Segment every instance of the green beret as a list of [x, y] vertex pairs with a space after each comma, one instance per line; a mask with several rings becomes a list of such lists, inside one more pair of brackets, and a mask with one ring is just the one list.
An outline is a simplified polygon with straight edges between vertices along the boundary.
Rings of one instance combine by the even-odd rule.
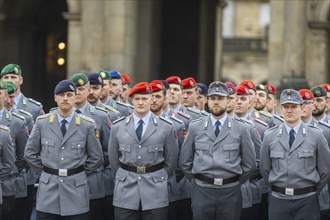
[[101, 70], [97, 72], [101, 77], [103, 80], [110, 80], [111, 79], [111, 75], [109, 71], [107, 70]]
[[16, 90], [16, 86], [13, 82], [7, 81], [4, 82], [7, 88], [7, 92], [10, 96], [10, 94], [14, 94]]
[[266, 88], [263, 84], [257, 84], [256, 86], [256, 90], [259, 91], [263, 91], [267, 93], [268, 95], [268, 90]]
[[325, 97], [327, 96], [327, 92], [324, 87], [320, 86], [314, 86], [311, 90], [312, 94], [313, 92], [314, 97], [321, 97], [325, 96]]
[[1, 77], [2, 77], [7, 74], [12, 74], [21, 75], [22, 73], [20, 66], [16, 64], [10, 64], [6, 65], [2, 70], [1, 73]]
[[89, 81], [86, 75], [87, 74], [81, 73], [77, 73], [75, 74], [68, 79], [72, 80], [76, 85], [76, 87], [84, 86], [85, 85], [89, 83]]
[[4, 81], [0, 80], [0, 90], [6, 90], [7, 88], [6, 83], [5, 85]]

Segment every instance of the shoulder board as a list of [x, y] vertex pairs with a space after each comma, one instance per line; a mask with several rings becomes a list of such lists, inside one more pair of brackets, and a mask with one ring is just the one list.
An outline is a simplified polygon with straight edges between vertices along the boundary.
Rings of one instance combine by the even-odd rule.
[[115, 124], [125, 119], [127, 117], [125, 116], [122, 117], [114, 121], [113, 124]]
[[269, 131], [270, 131], [275, 129], [279, 127], [279, 125], [276, 125], [268, 129], [266, 130]]
[[49, 113], [47, 114], [38, 116], [37, 119], [38, 121], [38, 119], [42, 119], [50, 117], [52, 114], [53, 113]]
[[5, 126], [0, 124], [0, 129], [5, 131], [10, 132], [10, 131], [9, 127]]
[[257, 118], [255, 118], [255, 121], [258, 122], [258, 123], [263, 125], [264, 126], [268, 128], [268, 124], [261, 120]]
[[195, 119], [190, 122], [191, 123], [197, 122], [203, 119], [206, 119], [202, 117], [199, 118]]
[[86, 121], [91, 122], [89, 123], [94, 123], [94, 120], [81, 114], [80, 114], [77, 116], [75, 117], [79, 117], [85, 120]]
[[166, 122], [171, 125], [172, 125], [172, 122], [171, 121], [167, 119], [162, 116], [161, 116], [158, 118]]
[[29, 112], [28, 112], [21, 109], [17, 110], [19, 111], [19, 113], [33, 117], [32, 116]]
[[43, 105], [39, 102], [31, 98], [28, 98], [29, 101], [38, 106], [39, 106]]
[[283, 122], [284, 122], [284, 119], [281, 117], [275, 114], [274, 113], [274, 118], [275, 118]]
[[[251, 125], [255, 125], [250, 121], [248, 120], [243, 118], [239, 118], [241, 122]], [[236, 120], [236, 117], [235, 118]]]
[[57, 107], [53, 107], [48, 111], [51, 112], [55, 111], [59, 108]]
[[308, 124], [307, 126], [311, 128], [321, 130], [322, 132], [322, 129], [318, 127]]
[[198, 110], [190, 107], [187, 107], [187, 110], [194, 113], [198, 114], [202, 113]]
[[124, 103], [117, 101], [115, 101], [117, 105], [119, 105], [127, 107], [129, 106]]
[[94, 108], [103, 112], [108, 113], [107, 110], [100, 107], [95, 106], [97, 107]]
[[272, 115], [267, 112], [263, 111], [260, 111], [259, 113], [269, 118], [272, 118]]
[[328, 128], [330, 128], [330, 124], [327, 123], [322, 121], [319, 121], [319, 125], [320, 124], [327, 127]]
[[185, 123], [181, 120], [173, 116], [170, 116], [170, 119], [175, 121], [181, 124]]
[[134, 106], [130, 104], [126, 104], [130, 109], [134, 110]]
[[254, 114], [255, 118], [260, 118], [260, 115], [258, 111], [255, 111]]
[[105, 107], [103, 108], [109, 111], [111, 111], [115, 113], [119, 113], [119, 111], [114, 108], [111, 107], [107, 105], [102, 106]]
[[204, 110], [200, 112], [202, 113], [201, 114], [205, 116], [209, 116], [209, 113]]
[[12, 112], [12, 115], [22, 120], [26, 120], [25, 119], [22, 115], [17, 114], [19, 113]]
[[183, 113], [179, 111], [178, 110], [177, 114], [185, 118], [190, 120], [191, 118], [191, 116], [187, 114]]

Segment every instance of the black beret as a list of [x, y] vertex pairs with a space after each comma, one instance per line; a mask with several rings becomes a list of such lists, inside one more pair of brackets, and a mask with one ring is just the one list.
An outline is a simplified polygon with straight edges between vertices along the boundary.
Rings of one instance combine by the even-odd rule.
[[61, 93], [68, 92], [76, 92], [76, 87], [75, 83], [71, 80], [63, 80], [59, 82], [56, 86], [54, 92], [55, 95], [57, 95]]

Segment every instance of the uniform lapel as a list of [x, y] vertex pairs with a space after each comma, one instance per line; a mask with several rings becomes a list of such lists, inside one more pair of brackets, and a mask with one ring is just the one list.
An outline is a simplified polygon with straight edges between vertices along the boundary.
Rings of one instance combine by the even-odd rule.
[[79, 117], [77, 113], [74, 113], [74, 115], [70, 123], [66, 133], [64, 137], [63, 138], [61, 145], [65, 144], [65, 143], [78, 129], [78, 127], [75, 122], [77, 116], [78, 117]]
[[[228, 115], [227, 118], [225, 122], [221, 127], [220, 133], [219, 133], [218, 137], [217, 137], [215, 142], [217, 143], [224, 139], [229, 134], [229, 130], [233, 128], [231, 128], [232, 124], [232, 120]], [[229, 126], [230, 123], [230, 128]]]
[[278, 136], [280, 136], [279, 141], [284, 148], [288, 151], [290, 151], [290, 149], [288, 135], [285, 128], [283, 124], [279, 126], [278, 132]]
[[49, 123], [50, 128], [55, 135], [61, 140], [63, 139], [62, 134], [60, 129], [60, 125], [58, 121], [58, 118], [57, 118], [55, 113], [54, 113], [49, 117], [54, 117], [54, 119], [52, 123]]
[[[214, 132], [214, 128], [212, 122], [210, 118], [210, 117], [211, 116], [207, 117], [203, 120], [202, 121], [204, 122], [203, 125], [202, 124], [204, 131], [205, 129], [205, 133], [214, 143], [216, 139], [216, 137]], [[220, 136], [221, 131], [219, 134]]]
[[141, 143], [143, 142], [154, 133], [157, 129], [154, 122], [155, 119], [157, 123], [158, 123], [156, 118], [153, 116], [150, 117], [150, 118], [147, 126], [145, 132], [141, 138]]
[[304, 138], [306, 134], [306, 125], [302, 123], [301, 124], [301, 125], [297, 134], [296, 135], [295, 140], [292, 145], [290, 151], [291, 152], [293, 151], [297, 148], [304, 142]]
[[6, 118], [7, 111], [5, 109], [2, 116], [2, 120], [1, 118], [0, 123], [1, 124], [5, 126], [9, 127], [10, 123]]
[[138, 138], [136, 134], [135, 129], [133, 118], [132, 116], [127, 116], [125, 120], [126, 120], [126, 127], [125, 129], [128, 134], [138, 142], [139, 142]]

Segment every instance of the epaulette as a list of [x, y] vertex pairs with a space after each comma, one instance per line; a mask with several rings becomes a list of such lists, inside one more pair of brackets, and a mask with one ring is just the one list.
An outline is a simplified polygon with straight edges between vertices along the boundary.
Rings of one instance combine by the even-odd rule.
[[279, 127], [279, 125], [276, 125], [272, 127], [267, 129], [267, 131], [269, 131], [274, 130], [274, 129]]
[[240, 121], [247, 124], [252, 125], [254, 125], [252, 122], [244, 118], [240, 118]]
[[48, 111], [51, 112], [55, 111], [59, 108], [57, 107], [53, 107]]
[[77, 116], [75, 117], [80, 117], [86, 121], [90, 122], [91, 123], [95, 123], [94, 120], [88, 117], [81, 114], [80, 114]]
[[272, 117], [272, 115], [267, 112], [263, 111], [259, 111], [259, 113], [271, 119]]
[[260, 124], [261, 124], [266, 127], [268, 128], [268, 124], [265, 122], [257, 118], [255, 118], [255, 121], [259, 123]]
[[255, 118], [260, 118], [260, 115], [258, 111], [255, 111], [254, 114]]
[[161, 116], [158, 118], [166, 122], [171, 125], [173, 124], [172, 121], [169, 120], [162, 116]]
[[120, 105], [128, 108], [128, 105], [119, 101], [115, 101], [117, 105]]
[[273, 117], [283, 122], [284, 122], [284, 119], [281, 117], [275, 114], [274, 113]]
[[190, 122], [191, 123], [197, 122], [203, 119], [206, 119], [201, 117], [196, 119], [195, 119]]
[[18, 112], [24, 115], [31, 116], [32, 118], [32, 115], [28, 112], [21, 109], [17, 110], [20, 111]]
[[0, 129], [5, 131], [10, 132], [10, 131], [9, 127], [5, 126], [0, 124]]
[[202, 113], [200, 111], [194, 108], [188, 107], [187, 106], [187, 110], [194, 113], [198, 114]]
[[205, 116], [209, 116], [209, 113], [204, 110], [203, 111], [202, 109], [201, 114]]
[[113, 124], [115, 124], [125, 119], [127, 117], [125, 116], [122, 117], [114, 121]]
[[103, 112], [108, 113], [107, 110], [97, 106], [95, 106], [95, 109], [99, 110]]
[[173, 116], [170, 116], [170, 119], [175, 121], [181, 124], [185, 123], [181, 120]]
[[126, 104], [130, 109], [134, 110], [134, 106], [130, 104]]
[[12, 112], [12, 115], [24, 121], [25, 121], [25, 118], [23, 116], [18, 114], [19, 113]]
[[330, 124], [327, 123], [322, 121], [319, 121], [319, 124], [321, 124], [327, 127], [328, 128], [330, 128]]
[[52, 114], [53, 113], [49, 113], [47, 114], [41, 115], [37, 117], [37, 120], [47, 118], [51, 116]]
[[115, 113], [119, 113], [119, 111], [114, 108], [111, 107], [107, 105], [102, 106], [105, 107], [103, 108], [109, 111], [111, 111]]
[[191, 116], [182, 112], [178, 111], [177, 114], [189, 120], [191, 119]]
[[28, 98], [29, 101], [38, 106], [39, 106], [43, 105], [39, 102], [31, 98]]

